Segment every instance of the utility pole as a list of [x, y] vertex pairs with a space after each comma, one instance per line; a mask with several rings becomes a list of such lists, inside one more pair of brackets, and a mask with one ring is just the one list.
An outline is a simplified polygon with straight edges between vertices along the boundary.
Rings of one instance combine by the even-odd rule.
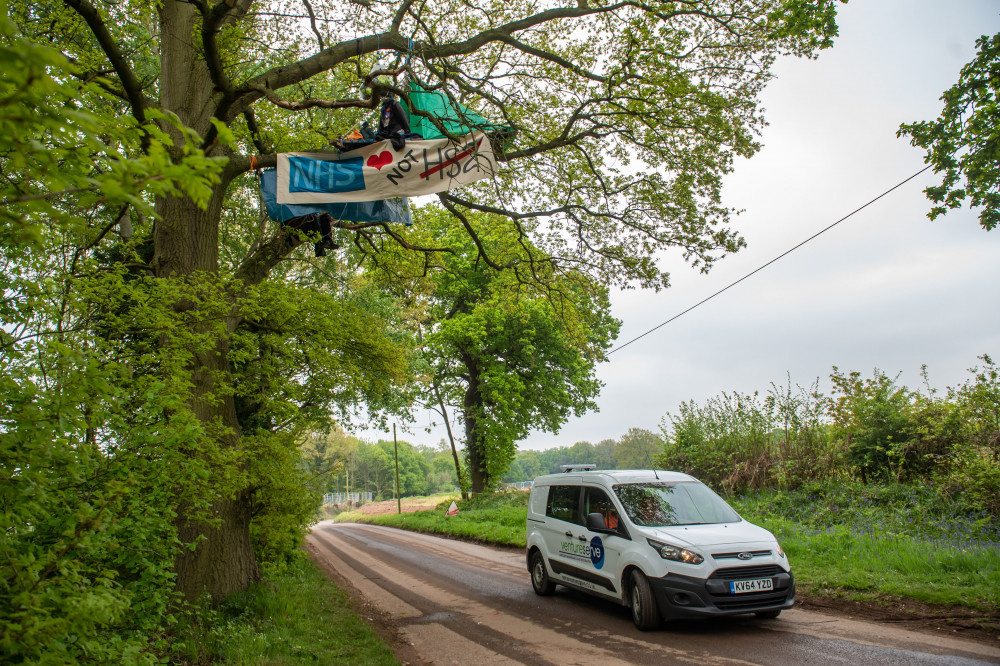
[[395, 474], [396, 484], [397, 506], [397, 513], [401, 515], [401, 504], [400, 489], [399, 476], [398, 453], [398, 444], [396, 432], [396, 425], [394, 422], [393, 427], [394, 444], [395, 456]]

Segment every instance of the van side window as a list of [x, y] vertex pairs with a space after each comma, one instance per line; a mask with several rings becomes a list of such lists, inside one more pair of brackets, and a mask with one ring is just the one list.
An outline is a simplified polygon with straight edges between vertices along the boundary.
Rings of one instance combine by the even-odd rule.
[[580, 491], [580, 486], [552, 486], [549, 491], [548, 502], [546, 509], [546, 515], [556, 519], [577, 524], [582, 524], [580, 519], [578, 510]]
[[618, 513], [608, 495], [602, 490], [598, 488], [585, 487], [584, 504], [584, 516], [593, 513], [601, 513], [608, 528], [614, 530], [618, 530], [620, 523]]

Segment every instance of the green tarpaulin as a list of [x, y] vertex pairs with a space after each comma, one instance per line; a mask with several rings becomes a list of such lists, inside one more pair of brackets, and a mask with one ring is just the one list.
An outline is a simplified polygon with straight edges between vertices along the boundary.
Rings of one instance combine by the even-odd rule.
[[[411, 80], [409, 98], [415, 109], [429, 113], [440, 121], [446, 130], [454, 135], [461, 136], [469, 133], [474, 130], [480, 130], [490, 136], [493, 141], [507, 142], [512, 137], [514, 132], [512, 128], [495, 124], [462, 105], [452, 101], [443, 90], [427, 90], [415, 81]], [[409, 113], [410, 132], [422, 135], [426, 139], [444, 138], [444, 135], [429, 118], [413, 113]]]

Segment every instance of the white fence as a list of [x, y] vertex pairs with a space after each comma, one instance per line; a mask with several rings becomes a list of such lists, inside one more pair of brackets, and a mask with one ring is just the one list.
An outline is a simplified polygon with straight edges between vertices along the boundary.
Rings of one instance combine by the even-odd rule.
[[506, 486], [512, 488], [522, 490], [531, 488], [533, 481], [524, 481], [523, 482], [511, 483], [506, 484]]
[[357, 503], [364, 501], [368, 502], [372, 501], [373, 493], [370, 491], [360, 493], [356, 492], [352, 493], [328, 493], [323, 496], [323, 505], [334, 504], [341, 504], [350, 502]]

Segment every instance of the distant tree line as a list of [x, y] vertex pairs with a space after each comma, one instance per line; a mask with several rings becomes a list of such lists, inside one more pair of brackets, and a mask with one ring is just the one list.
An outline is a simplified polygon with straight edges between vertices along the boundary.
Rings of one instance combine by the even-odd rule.
[[598, 469], [622, 469], [651, 468], [655, 463], [655, 457], [662, 453], [663, 441], [660, 435], [649, 430], [638, 428], [632, 428], [618, 440], [605, 439], [595, 444], [586, 441], [578, 442], [570, 446], [558, 447], [541, 451], [524, 451], [518, 452], [508, 471], [503, 477], [505, 484], [531, 480], [540, 475], [561, 472], [564, 464], [594, 463]]
[[459, 487], [453, 456], [447, 443], [442, 441], [438, 446], [415, 445], [399, 439], [370, 442], [349, 435], [342, 430], [335, 429], [329, 433], [313, 433], [302, 445], [302, 465], [312, 478], [322, 479], [317, 486], [322, 492], [371, 492], [376, 500], [394, 498], [396, 491], [396, 453], [398, 449], [400, 497], [420, 496], [452, 491]]
[[[375, 499], [392, 499], [395, 495], [395, 475], [394, 442], [390, 440], [370, 442], [354, 437], [339, 429], [335, 429], [329, 433], [310, 435], [302, 445], [302, 466], [310, 478], [321, 479], [314, 487], [323, 492], [372, 492]], [[606, 439], [594, 444], [584, 441], [568, 446], [539, 451], [528, 450], [518, 452], [502, 479], [502, 484], [529, 481], [540, 475], [559, 472], [564, 464], [593, 463], [600, 469], [650, 468], [663, 450], [663, 439], [657, 432], [633, 427], [619, 439]], [[419, 496], [452, 491], [459, 487], [453, 456], [447, 442], [443, 440], [436, 446], [417, 445], [398, 439], [400, 490], [401, 497]], [[464, 471], [468, 463], [462, 460]]]

